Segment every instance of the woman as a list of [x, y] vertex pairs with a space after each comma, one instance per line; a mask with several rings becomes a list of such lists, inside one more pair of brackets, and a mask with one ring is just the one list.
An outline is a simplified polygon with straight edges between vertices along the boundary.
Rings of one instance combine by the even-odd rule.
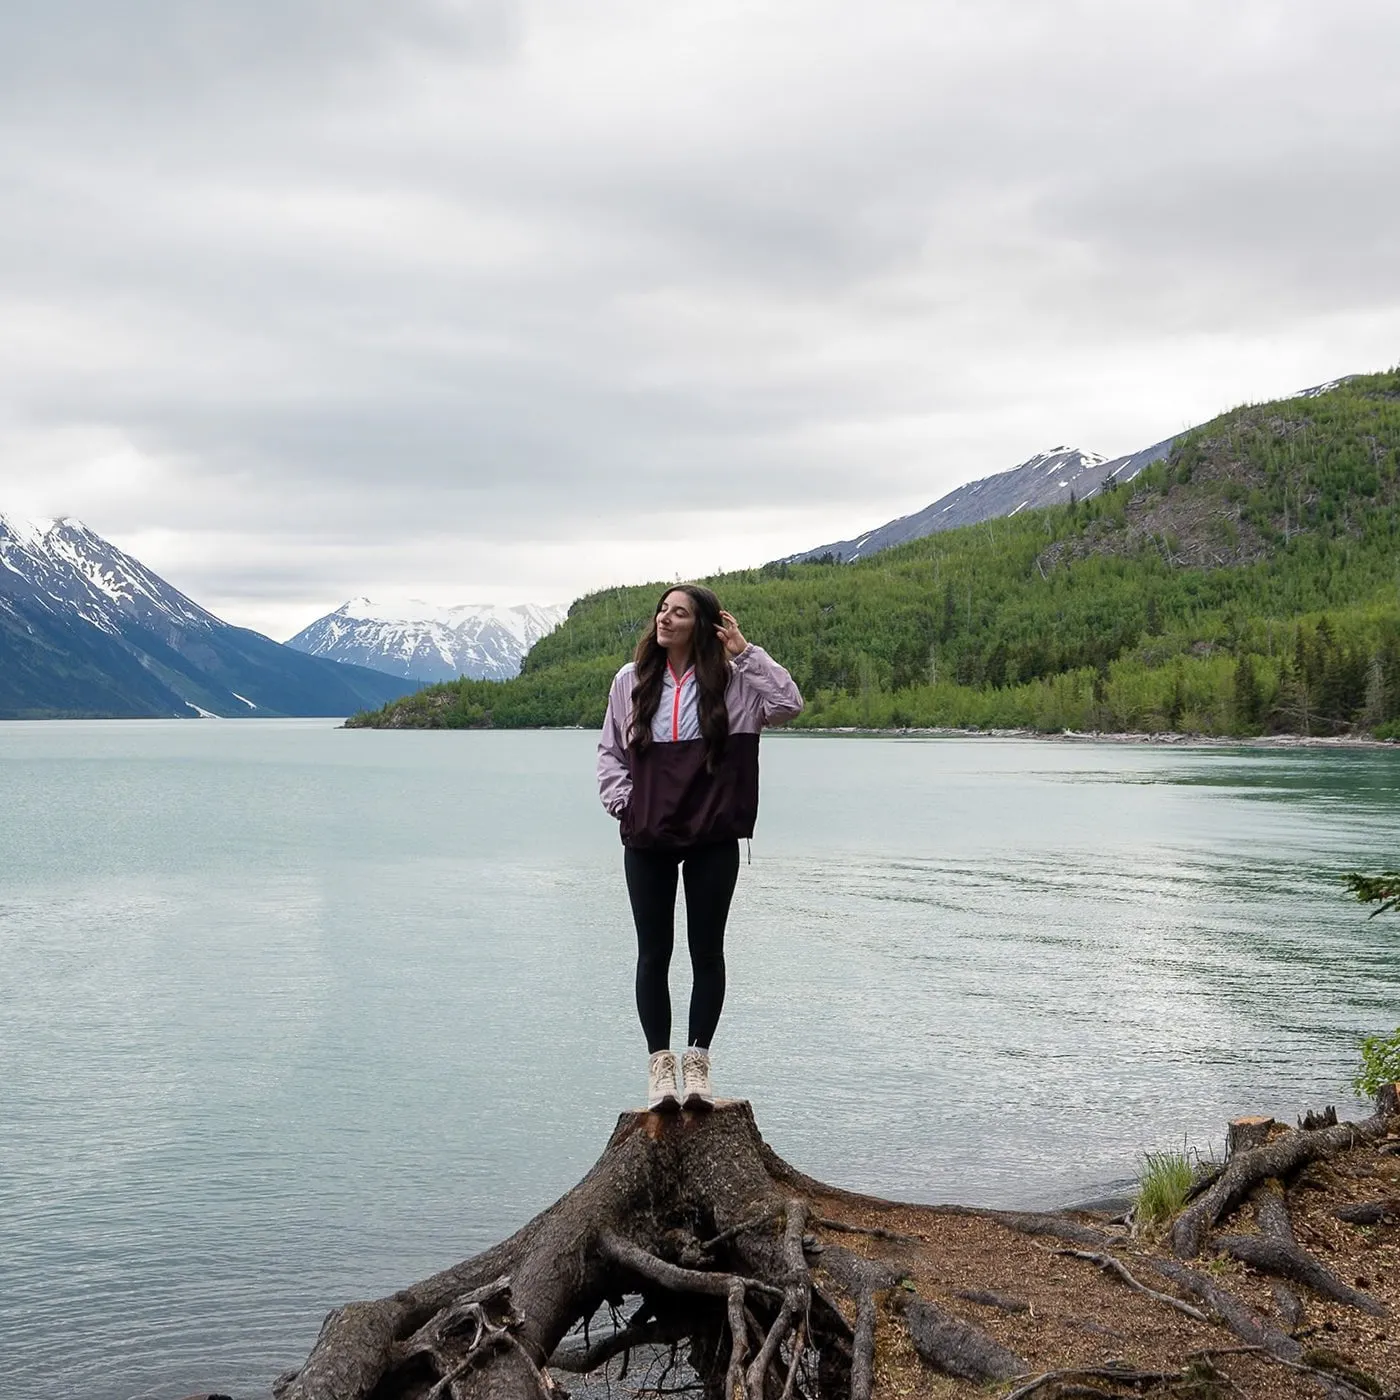
[[[631, 662], [619, 671], [612, 686], [598, 752], [598, 777], [602, 805], [620, 822], [627, 884], [638, 940], [636, 1000], [649, 1051], [648, 1108], [659, 1110], [712, 1105], [708, 1050], [720, 1015], [725, 991], [724, 930], [739, 868], [738, 839], [752, 835], [758, 807], [758, 741], [760, 729], [799, 714], [804, 702], [789, 674], [761, 649], [746, 642], [733, 615], [722, 610], [712, 590], [685, 583], [665, 592]], [[670, 1047], [671, 1011], [668, 985], [678, 874], [684, 879], [693, 986], [686, 1049], [679, 1067]]]

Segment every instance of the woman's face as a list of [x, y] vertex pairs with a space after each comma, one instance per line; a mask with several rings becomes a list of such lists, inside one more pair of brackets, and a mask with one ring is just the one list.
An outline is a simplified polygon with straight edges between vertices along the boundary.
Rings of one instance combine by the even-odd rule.
[[663, 648], [692, 647], [695, 624], [695, 606], [688, 594], [680, 590], [673, 590], [664, 597], [655, 619], [657, 641]]

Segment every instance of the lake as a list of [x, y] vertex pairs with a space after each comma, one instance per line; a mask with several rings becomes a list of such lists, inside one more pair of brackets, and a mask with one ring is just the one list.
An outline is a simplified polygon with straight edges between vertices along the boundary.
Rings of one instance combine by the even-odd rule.
[[[494, 1243], [573, 1184], [601, 1151], [619, 1111], [641, 1101], [646, 1057], [632, 1005], [633, 941], [615, 828], [596, 803], [591, 733], [344, 732], [327, 721], [0, 724], [0, 1372], [5, 1400], [168, 1400], [208, 1386], [250, 1399], [304, 1357], [331, 1305], [388, 1291]], [[1347, 1114], [1358, 1036], [1395, 1027], [1400, 918], [1371, 921], [1340, 885], [1344, 870], [1396, 865], [1400, 753], [1373, 749], [1203, 749], [1091, 743], [780, 734], [763, 742], [763, 812], [729, 926], [730, 997], [715, 1045], [716, 1089], [751, 1099], [766, 1139], [801, 1170], [852, 1188], [918, 1201], [1039, 1206], [1065, 1203], [1132, 1176], [1142, 1151], [1186, 1145], [1219, 1152], [1226, 1119], [1248, 1111], [1287, 1116], [1333, 1101]], [[683, 953], [672, 976], [680, 1022], [688, 980]]]

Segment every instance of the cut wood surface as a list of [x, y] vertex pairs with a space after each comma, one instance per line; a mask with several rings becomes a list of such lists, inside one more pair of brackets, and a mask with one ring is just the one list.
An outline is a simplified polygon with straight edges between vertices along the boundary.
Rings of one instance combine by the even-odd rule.
[[1358, 1123], [1344, 1123], [1317, 1131], [1292, 1130], [1267, 1144], [1235, 1154], [1213, 1186], [1190, 1205], [1174, 1222], [1171, 1236], [1173, 1248], [1180, 1258], [1196, 1258], [1201, 1252], [1208, 1229], [1247, 1198], [1254, 1189], [1272, 1177], [1285, 1177], [1311, 1162], [1384, 1138], [1390, 1119], [1380, 1110]]
[[1257, 1115], [1241, 1117], [1230, 1122], [1227, 1128], [1226, 1151], [1227, 1158], [1232, 1157], [1239, 1152], [1263, 1145], [1276, 1125], [1276, 1121], [1271, 1117]]
[[[1306, 1132], [1276, 1125], [1273, 1140], [1241, 1151], [1161, 1241], [1133, 1234], [1105, 1214], [905, 1205], [825, 1185], [783, 1162], [763, 1141], [748, 1103], [726, 1100], [709, 1113], [623, 1113], [598, 1162], [570, 1192], [497, 1246], [376, 1301], [349, 1303], [330, 1312], [306, 1361], [275, 1383], [277, 1400], [555, 1400], [695, 1394], [702, 1400], [838, 1400], [1083, 1395], [1244, 1396], [1270, 1400], [1400, 1392], [1400, 1343], [1389, 1322], [1400, 1302], [1400, 1240], [1383, 1210], [1354, 1225], [1338, 1215], [1400, 1194], [1400, 1161], [1378, 1149], [1398, 1120], [1382, 1108], [1369, 1120]], [[1211, 1262], [1194, 1266], [1181, 1260], [1178, 1231], [1189, 1216], [1189, 1239]]]

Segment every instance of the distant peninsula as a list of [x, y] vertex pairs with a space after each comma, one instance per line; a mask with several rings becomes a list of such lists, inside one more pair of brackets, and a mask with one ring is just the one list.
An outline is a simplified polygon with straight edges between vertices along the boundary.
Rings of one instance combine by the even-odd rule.
[[[1400, 736], [1400, 370], [1352, 378], [1294, 398], [1237, 408], [1174, 440], [1165, 454], [1124, 484], [1107, 475], [1087, 498], [1013, 513], [864, 554], [852, 563], [784, 561], [706, 579], [755, 639], [791, 669], [809, 703], [797, 727], [893, 730], [920, 728], [1220, 736]], [[517, 678], [501, 683], [461, 680], [435, 685], [347, 721], [357, 729], [599, 726], [611, 677], [629, 654], [665, 583], [603, 590], [574, 602], [563, 624], [532, 647]]]

